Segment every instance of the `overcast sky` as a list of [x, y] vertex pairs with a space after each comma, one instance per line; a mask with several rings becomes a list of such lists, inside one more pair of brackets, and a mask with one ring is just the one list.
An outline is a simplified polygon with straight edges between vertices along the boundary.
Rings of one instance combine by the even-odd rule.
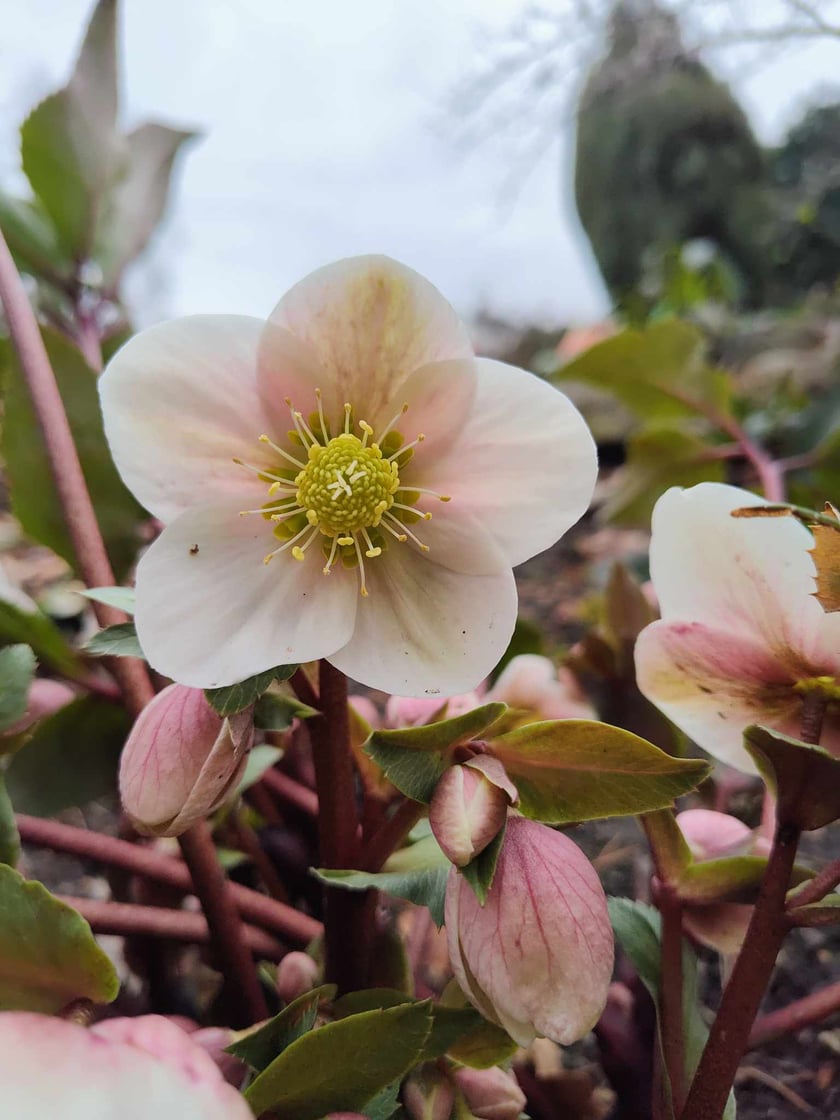
[[[488, 147], [465, 154], [441, 125], [441, 111], [455, 82], [474, 65], [477, 28], [504, 28], [524, 6], [524, 0], [123, 0], [124, 122], [130, 126], [150, 117], [200, 129], [205, 137], [186, 155], [168, 224], [134, 286], [144, 320], [198, 311], [266, 314], [286, 288], [311, 269], [336, 258], [362, 252], [387, 252], [429, 276], [466, 315], [481, 305], [513, 319], [552, 322], [585, 321], [603, 312], [607, 301], [570, 205], [570, 130], [558, 125], [558, 137], [510, 207], [499, 206], [505, 174], [504, 149]], [[16, 127], [28, 107], [67, 78], [91, 4], [90, 0], [0, 0], [0, 181], [13, 186], [17, 161]], [[810, 46], [749, 74], [729, 73], [764, 139], [776, 138], [815, 87], [838, 79], [840, 41]]]

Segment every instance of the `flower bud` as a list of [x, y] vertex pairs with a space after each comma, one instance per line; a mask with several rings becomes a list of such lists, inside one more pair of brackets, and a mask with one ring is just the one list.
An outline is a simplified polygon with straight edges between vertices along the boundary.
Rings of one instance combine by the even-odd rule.
[[557, 669], [552, 661], [540, 655], [524, 654], [515, 657], [507, 664], [485, 699], [503, 701], [511, 707], [533, 713], [536, 718], [547, 720], [574, 718], [579, 719], [596, 719], [596, 713], [585, 697], [572, 673], [564, 668]]
[[679, 813], [676, 819], [691, 852], [695, 859], [702, 861], [737, 854], [742, 854], [750, 849], [752, 842], [752, 831], [748, 826], [738, 819], [728, 814], [706, 809], [690, 809]]
[[483, 702], [475, 691], [450, 697], [423, 697], [419, 698], [392, 696], [387, 700], [385, 712], [386, 724], [390, 727], [406, 727], [423, 725], [442, 719], [453, 718], [479, 707]]
[[454, 1089], [451, 1079], [433, 1064], [428, 1064], [414, 1070], [404, 1082], [401, 1091], [402, 1103], [410, 1120], [448, 1120], [452, 1113], [454, 1102]]
[[455, 1070], [456, 1083], [464, 1097], [471, 1114], [479, 1120], [516, 1120], [526, 1107], [526, 1098], [514, 1075], [496, 1067], [485, 1069], [465, 1068]]
[[528, 1045], [539, 1034], [566, 1046], [585, 1035], [597, 1020], [605, 1004], [613, 965], [614, 944], [604, 892], [595, 870], [577, 846], [562, 833], [520, 817], [510, 817], [493, 882], [482, 908], [468, 883], [452, 868], [447, 886], [445, 910], [447, 937], [452, 968], [465, 994], [485, 1017], [503, 1027], [519, 1045]]
[[504, 825], [509, 805], [517, 803], [518, 795], [516, 788], [507, 776], [501, 763], [490, 756], [480, 756], [462, 765], [453, 765], [446, 770], [436, 786], [429, 808], [429, 820], [432, 831], [445, 855], [458, 867], [464, 867], [493, 840]]
[[316, 986], [319, 973], [319, 967], [315, 960], [306, 953], [299, 951], [294, 951], [286, 954], [278, 965], [276, 977], [276, 985], [279, 996], [286, 1003], [290, 1002], [309, 991]]
[[251, 1111], [241, 1095], [225, 1081], [215, 1063], [181, 1028], [159, 1016], [107, 1020], [89, 1029], [72, 1022], [27, 1012], [0, 1012], [0, 1082], [3, 1088], [3, 1114], [18, 1120], [38, 1120], [60, 1116], [69, 1120], [109, 1120], [117, 1115], [123, 1120], [186, 1120], [193, 1117], [212, 1120], [253, 1120]]
[[178, 836], [218, 807], [241, 777], [253, 742], [254, 732], [251, 709], [223, 719], [212, 709], [201, 690], [173, 684], [156, 696], [140, 714], [128, 738], [120, 761], [119, 784], [123, 807], [139, 832], [159, 836]]
[[21, 718], [2, 732], [3, 737], [16, 735], [27, 730], [39, 720], [51, 715], [74, 700], [76, 695], [70, 687], [62, 682], [46, 678], [35, 678], [30, 686], [27, 701], [27, 710]]

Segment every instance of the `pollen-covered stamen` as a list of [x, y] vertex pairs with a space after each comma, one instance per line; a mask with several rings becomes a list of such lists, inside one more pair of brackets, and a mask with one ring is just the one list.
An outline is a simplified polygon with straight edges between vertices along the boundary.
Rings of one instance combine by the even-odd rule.
[[380, 433], [377, 441], [381, 445], [385, 438], [391, 431], [394, 427], [408, 411], [409, 407], [408, 403], [404, 403], [400, 410], [391, 420]]
[[405, 492], [413, 492], [419, 494], [424, 494], [433, 497], [438, 500], [445, 503], [452, 500], [451, 495], [445, 495], [427, 488], [414, 486], [401, 486], [396, 493]]
[[317, 531], [313, 529], [308, 525], [287, 541], [281, 546], [268, 553], [264, 558], [264, 564], [269, 564], [272, 559], [277, 555], [291, 548], [293, 549], [293, 556], [295, 543], [302, 538], [305, 534], [310, 533], [310, 541], [307, 541], [307, 546]]
[[320, 388], [316, 388], [314, 391], [316, 399], [318, 419], [323, 439], [325, 446], [329, 441], [329, 435], [323, 410], [322, 395]]
[[389, 462], [397, 459], [408, 451], [417, 446], [425, 440], [425, 435], [421, 432], [414, 440], [407, 444], [402, 445], [400, 448], [388, 457]]
[[415, 542], [422, 551], [426, 552], [430, 552], [430, 547], [422, 542], [404, 523], [398, 521], [393, 515], [389, 513], [384, 516], [381, 524], [388, 529], [388, 519], [392, 520], [395, 525], [399, 526], [401, 534], [394, 534], [399, 536], [401, 535], [404, 541], [406, 536]]
[[302, 469], [304, 465], [301, 461], [281, 448], [275, 443], [265, 434], [259, 435], [259, 441], [268, 445], [276, 453], [287, 460], [293, 465]]
[[289, 484], [289, 480], [277, 475], [265, 469], [245, 462], [238, 458], [233, 458], [232, 462], [236, 465], [251, 471], [265, 481], [273, 481], [275, 486], [280, 486], [285, 484]]

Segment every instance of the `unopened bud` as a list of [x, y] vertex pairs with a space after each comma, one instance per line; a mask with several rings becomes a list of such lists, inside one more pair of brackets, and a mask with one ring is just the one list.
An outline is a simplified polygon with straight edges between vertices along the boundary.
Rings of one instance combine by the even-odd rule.
[[27, 709], [25, 715], [2, 732], [3, 737], [16, 735], [28, 729], [39, 720], [51, 715], [74, 700], [76, 694], [69, 686], [61, 682], [46, 678], [37, 678], [32, 681], [27, 698]]
[[290, 1002], [312, 989], [317, 983], [319, 972], [319, 967], [315, 960], [306, 953], [299, 951], [294, 951], [286, 954], [278, 965], [276, 977], [276, 985], [279, 996], [286, 1003]]
[[254, 736], [252, 709], [222, 719], [212, 708], [201, 690], [173, 684], [156, 696], [140, 714], [128, 738], [120, 761], [119, 784], [123, 807], [138, 831], [154, 836], [177, 836], [216, 809], [236, 786], [244, 769]]
[[566, 668], [557, 668], [551, 660], [543, 656], [534, 654], [524, 654], [511, 658], [485, 699], [503, 701], [511, 707], [532, 713], [535, 719], [548, 720], [573, 718], [580, 719], [594, 719], [596, 714], [583, 693], [574, 675]]
[[433, 1064], [428, 1064], [417, 1069], [403, 1082], [401, 1094], [404, 1108], [410, 1120], [449, 1120], [453, 1110], [454, 1100], [454, 1090], [452, 1080]]
[[568, 837], [541, 824], [514, 815], [509, 820], [493, 881], [482, 908], [468, 882], [452, 868], [447, 885], [445, 915], [450, 958], [457, 981], [469, 999], [486, 1018], [502, 1026], [519, 1045], [528, 1045], [539, 1034], [566, 1046], [584, 1036], [595, 1024], [605, 1004], [613, 966], [614, 944], [604, 891], [592, 865]]
[[446, 856], [458, 867], [465, 866], [491, 843], [504, 825], [508, 808], [518, 800], [518, 792], [498, 760], [489, 756], [479, 756], [463, 764], [449, 767], [438, 782], [430, 803], [429, 818], [431, 829]]
[[455, 1071], [455, 1079], [458, 1087], [463, 1095], [471, 1114], [479, 1120], [516, 1120], [524, 1110], [526, 1105], [526, 1098], [514, 1075], [505, 1071], [497, 1066], [485, 1069], [460, 1068]]
[[386, 703], [385, 716], [387, 725], [394, 728], [424, 725], [442, 719], [453, 718], [479, 707], [483, 701], [475, 691], [450, 697], [424, 697], [420, 698], [391, 696]]
[[737, 818], [725, 813], [704, 809], [690, 809], [677, 814], [676, 820], [694, 858], [701, 861], [742, 853], [750, 849], [753, 837], [752, 830]]

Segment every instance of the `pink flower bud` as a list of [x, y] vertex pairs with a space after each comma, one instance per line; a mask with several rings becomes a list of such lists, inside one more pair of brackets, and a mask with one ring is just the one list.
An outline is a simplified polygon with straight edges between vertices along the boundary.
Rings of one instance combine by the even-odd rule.
[[557, 669], [551, 660], [540, 655], [524, 654], [513, 658], [506, 666], [485, 699], [503, 701], [511, 707], [533, 713], [536, 718], [547, 720], [572, 718], [589, 719], [597, 718], [594, 710], [585, 697], [572, 673], [564, 668]]
[[46, 678], [35, 678], [31, 684], [28, 695], [26, 713], [14, 724], [6, 728], [2, 733], [3, 737], [16, 735], [26, 730], [39, 720], [51, 715], [74, 700], [76, 695], [70, 687], [62, 682]]
[[706, 809], [690, 809], [677, 814], [677, 822], [695, 859], [702, 861], [735, 854], [742, 854], [748, 851], [752, 844], [752, 832], [748, 826], [738, 819], [728, 814]]
[[119, 784], [123, 807], [138, 831], [155, 836], [177, 836], [218, 807], [241, 777], [255, 736], [251, 709], [223, 719], [211, 708], [201, 690], [173, 684], [156, 696], [140, 714], [128, 738], [120, 761]]
[[183, 1030], [159, 1015], [105, 1021], [88, 1030], [76, 1023], [25, 1012], [0, 1012], [0, 1082], [3, 1088], [3, 1114], [18, 1120], [39, 1120], [60, 1116], [65, 1120], [149, 1120], [253, 1120], [251, 1112], [241, 1095], [225, 1081], [215, 1063]]
[[286, 1003], [290, 1002], [316, 986], [319, 974], [319, 967], [315, 960], [306, 953], [299, 951], [288, 952], [280, 962], [277, 969], [276, 985], [279, 996]]
[[498, 1067], [492, 1067], [487, 1069], [460, 1068], [455, 1071], [455, 1078], [457, 1085], [464, 1097], [471, 1114], [481, 1120], [516, 1120], [526, 1107], [526, 1098], [514, 1075], [505, 1071]]
[[420, 726], [443, 718], [453, 718], [479, 707], [484, 702], [475, 691], [450, 697], [428, 697], [416, 698], [396, 696], [389, 697], [385, 708], [386, 724], [390, 727], [399, 727]]
[[401, 1092], [403, 1106], [410, 1120], [448, 1120], [452, 1113], [455, 1095], [451, 1079], [435, 1066], [428, 1064], [417, 1069], [404, 1081]]
[[604, 892], [595, 870], [577, 846], [562, 833], [520, 817], [510, 817], [495, 876], [483, 908], [467, 882], [452, 868], [447, 886], [445, 911], [448, 946], [453, 970], [463, 991], [485, 1017], [502, 1026], [520, 1045], [528, 1045], [539, 1034], [566, 1045], [584, 1036], [597, 1020], [605, 1004], [612, 971], [614, 947]]
[[493, 840], [504, 825], [509, 805], [517, 803], [518, 793], [499, 760], [482, 755], [464, 764], [449, 767], [438, 782], [430, 804], [429, 819], [432, 831], [445, 855], [458, 867], [464, 867]]
[[372, 701], [367, 696], [356, 696], [354, 695], [349, 697], [349, 704], [355, 711], [370, 727], [375, 728], [379, 727], [381, 723], [381, 717], [378, 710]]

